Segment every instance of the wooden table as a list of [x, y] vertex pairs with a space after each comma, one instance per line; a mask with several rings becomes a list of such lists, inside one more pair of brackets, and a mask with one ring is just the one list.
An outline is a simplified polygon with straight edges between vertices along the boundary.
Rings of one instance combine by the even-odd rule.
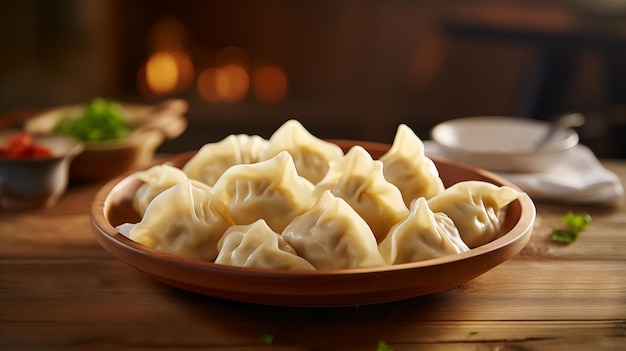
[[[73, 184], [66, 195], [53, 208], [27, 213], [0, 213], [0, 350], [148, 350], [207, 349], [247, 350], [268, 349], [291, 350], [375, 350], [382, 339], [394, 350], [621, 350], [626, 346], [626, 205], [624, 199], [614, 206], [578, 206], [537, 203], [538, 215], [531, 241], [519, 255], [465, 285], [444, 292], [387, 304], [323, 309], [271, 307], [225, 301], [176, 289], [155, 281], [113, 257], [96, 243], [89, 226], [88, 204], [101, 184]], [[560, 226], [562, 217], [568, 210], [589, 212], [593, 222], [574, 244], [565, 246], [549, 241], [548, 236], [552, 228]], [[626, 180], [626, 161], [604, 161], [605, 165]], [[263, 342], [262, 337], [272, 337], [270, 346]]]

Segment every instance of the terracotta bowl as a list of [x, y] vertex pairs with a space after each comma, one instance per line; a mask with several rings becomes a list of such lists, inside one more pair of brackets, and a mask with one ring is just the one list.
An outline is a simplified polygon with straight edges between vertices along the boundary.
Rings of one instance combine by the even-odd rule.
[[[108, 180], [126, 171], [146, 165], [153, 161], [156, 150], [165, 140], [178, 137], [187, 128], [187, 122], [184, 116], [188, 106], [184, 100], [168, 100], [156, 105], [121, 103], [122, 107], [128, 112], [128, 118], [133, 130], [130, 136], [124, 140], [92, 143], [85, 143], [85, 150], [72, 162], [70, 170], [70, 179], [80, 181]], [[25, 130], [32, 133], [51, 133], [61, 118], [79, 114], [84, 105], [70, 105], [55, 108], [39, 113], [28, 120], [25, 124]]]
[[[508, 260], [524, 248], [530, 238], [536, 213], [534, 204], [525, 193], [509, 205], [501, 233], [493, 241], [463, 253], [425, 261], [376, 268], [316, 271], [290, 271], [267, 269], [255, 269], [221, 265], [208, 262], [184, 258], [145, 247], [133, 241], [116, 231], [115, 227], [120, 224], [138, 222], [141, 217], [132, 209], [131, 200], [140, 183], [127, 177], [131, 172], [109, 181], [95, 196], [91, 209], [91, 225], [97, 241], [108, 251], [119, 259], [159, 281], [172, 286], [223, 299], [270, 305], [312, 307], [348, 306], [389, 302], [442, 291], [465, 283]], [[483, 180], [499, 185], [513, 185], [490, 172], [441, 159], [433, 159], [446, 186], [465, 180]], [[377, 159], [391, 146], [370, 142], [334, 141], [346, 150], [356, 144], [362, 145]], [[180, 168], [194, 153], [190, 152], [163, 159], [159, 163], [168, 162]]]

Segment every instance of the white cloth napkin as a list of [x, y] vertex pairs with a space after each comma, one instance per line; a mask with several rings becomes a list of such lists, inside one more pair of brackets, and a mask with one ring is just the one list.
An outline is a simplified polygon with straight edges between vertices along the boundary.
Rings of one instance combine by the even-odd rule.
[[[587, 146], [579, 144], [568, 155], [564, 161], [543, 173], [523, 173], [493, 172], [515, 184], [535, 199], [550, 200], [576, 204], [587, 204], [611, 202], [620, 198], [625, 194], [620, 178], [614, 173], [604, 168], [595, 155]], [[426, 155], [448, 158], [435, 141], [424, 141]]]

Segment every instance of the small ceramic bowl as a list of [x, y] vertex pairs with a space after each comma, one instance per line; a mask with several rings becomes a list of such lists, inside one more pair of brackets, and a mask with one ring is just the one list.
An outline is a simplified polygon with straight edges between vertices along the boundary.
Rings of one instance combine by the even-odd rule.
[[[91, 143], [85, 143], [85, 151], [76, 158], [70, 167], [70, 179], [80, 181], [88, 181], [105, 180], [131, 169], [145, 165], [152, 161], [158, 147], [167, 139], [173, 139], [183, 133], [187, 126], [187, 121], [184, 115], [187, 111], [188, 105], [186, 101], [178, 99], [166, 101], [156, 105], [150, 105], [123, 103], [121, 105], [127, 113], [127, 118], [133, 129], [129, 137], [121, 140]], [[25, 130], [32, 133], [51, 133], [61, 118], [65, 116], [72, 116], [79, 115], [84, 105], [69, 105], [51, 109], [38, 114], [29, 119], [25, 124]]]
[[457, 161], [493, 171], [516, 172], [542, 172], [566, 159], [567, 154], [578, 144], [579, 136], [573, 129], [567, 129], [556, 133], [552, 139], [541, 148], [535, 148], [536, 144], [546, 135], [550, 126], [548, 122], [518, 117], [496, 116], [486, 117], [469, 117], [450, 120], [436, 125], [431, 132], [432, 139], [439, 145], [445, 157]]
[[[48, 148], [52, 153], [52, 157], [30, 158], [6, 158], [0, 157], [0, 208], [7, 210], [28, 210], [53, 206], [64, 193], [68, 184], [68, 174], [70, 165], [73, 159], [83, 151], [84, 147], [82, 143], [72, 138], [59, 135], [42, 135], [34, 134], [33, 138], [34, 142]], [[0, 132], [0, 145], [4, 145], [11, 136], [22, 131], [10, 130]]]

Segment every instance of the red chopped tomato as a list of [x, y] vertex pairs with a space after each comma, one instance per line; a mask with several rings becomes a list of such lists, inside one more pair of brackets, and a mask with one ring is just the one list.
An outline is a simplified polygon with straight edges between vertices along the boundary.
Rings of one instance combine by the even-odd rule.
[[27, 133], [18, 133], [9, 137], [4, 148], [0, 149], [0, 157], [11, 158], [33, 158], [52, 157], [52, 152], [45, 146], [34, 143], [32, 136]]

